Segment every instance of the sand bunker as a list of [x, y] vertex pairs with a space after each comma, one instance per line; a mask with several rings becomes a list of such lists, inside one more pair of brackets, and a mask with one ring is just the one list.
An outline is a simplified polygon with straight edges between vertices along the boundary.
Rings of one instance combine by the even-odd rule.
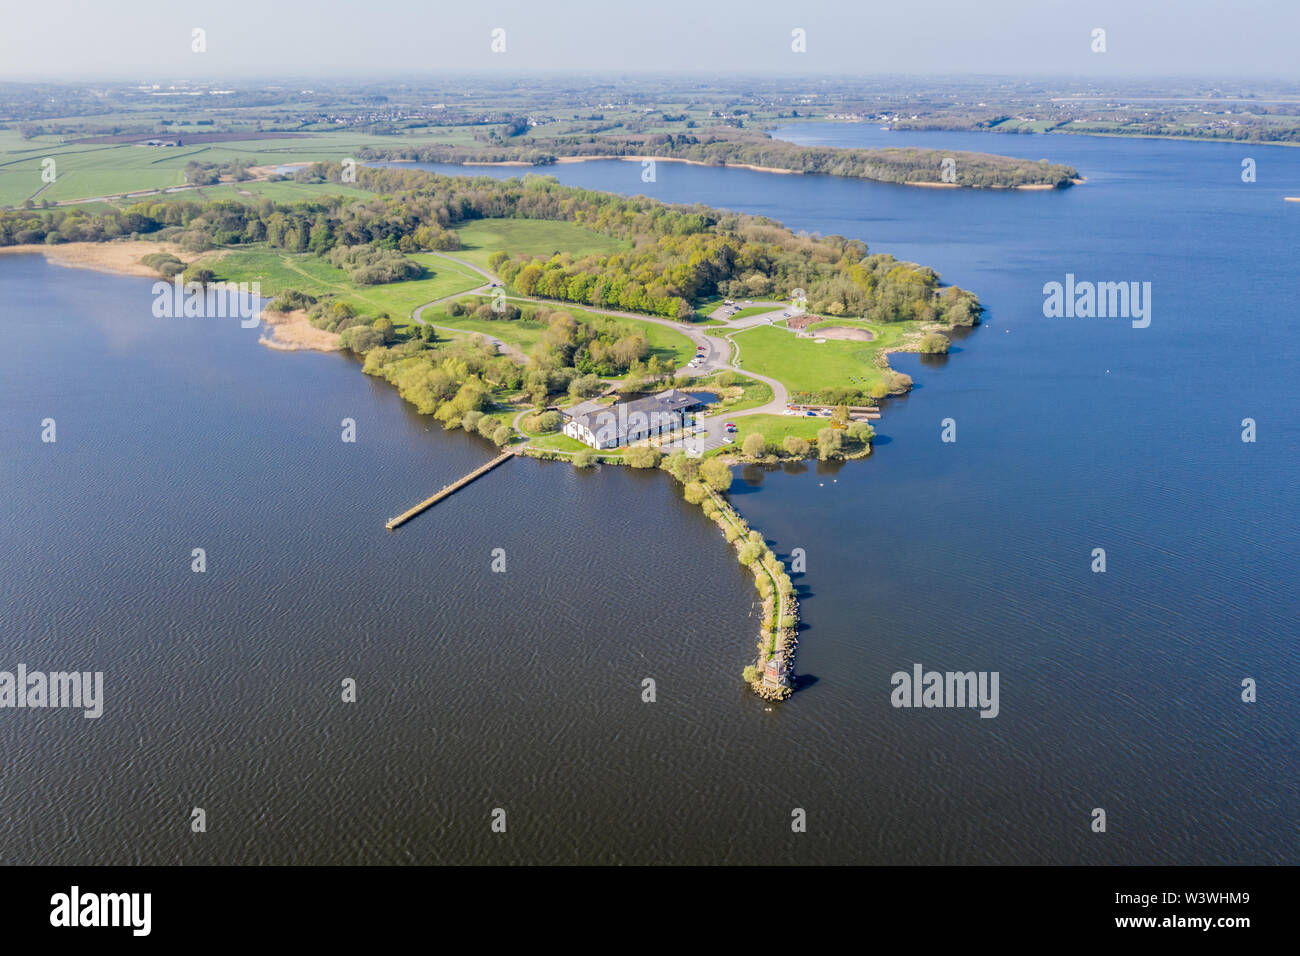
[[848, 327], [833, 327], [816, 329], [816, 335], [823, 338], [831, 339], [861, 341], [871, 341], [874, 337], [873, 333], [865, 329]]

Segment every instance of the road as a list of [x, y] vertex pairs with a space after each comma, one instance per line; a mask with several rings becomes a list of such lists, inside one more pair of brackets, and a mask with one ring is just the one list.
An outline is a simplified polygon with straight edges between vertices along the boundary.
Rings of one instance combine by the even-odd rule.
[[[725, 423], [740, 417], [762, 414], [783, 414], [789, 402], [788, 391], [781, 381], [743, 369], [740, 364], [740, 345], [731, 338], [735, 333], [754, 326], [773, 322], [783, 316], [781, 303], [757, 303], [774, 306], [770, 312], [751, 316], [720, 326], [699, 327], [660, 317], [521, 295], [506, 295], [507, 300], [542, 305], [555, 309], [580, 308], [585, 312], [652, 323], [682, 334], [696, 346], [696, 354], [705, 358], [696, 368], [684, 367], [676, 371], [680, 386], [688, 388], [692, 379], [706, 377], [725, 370], [736, 371], [750, 379], [763, 382], [772, 390], [772, 399], [763, 405], [742, 411], [730, 411], [696, 419], [696, 427], [703, 432], [691, 438], [663, 445], [664, 450], [685, 449], [694, 453], [703, 453], [726, 443]], [[421, 305], [412, 312], [413, 320], [442, 331], [464, 333], [460, 330], [425, 322], [422, 316], [425, 310], [467, 295], [491, 295], [493, 288], [502, 284], [498, 276], [468, 261], [446, 253], [434, 253], [439, 257], [474, 271], [485, 279], [484, 285], [447, 296]], [[527, 356], [518, 348], [485, 333], [484, 338], [493, 343], [499, 351], [521, 364], [527, 363]], [[722, 339], [707, 333], [706, 329], [722, 334]]]

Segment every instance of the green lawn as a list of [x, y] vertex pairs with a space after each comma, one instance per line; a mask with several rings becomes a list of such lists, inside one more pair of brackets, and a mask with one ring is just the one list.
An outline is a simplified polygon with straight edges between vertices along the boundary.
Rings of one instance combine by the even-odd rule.
[[829, 418], [801, 416], [765, 415], [738, 416], [735, 421], [737, 428], [734, 447], [740, 447], [747, 435], [756, 432], [761, 433], [771, 443], [778, 444], [786, 437], [792, 435], [810, 440], [814, 439], [820, 429], [829, 427], [830, 422]]
[[776, 311], [781, 307], [763, 306], [750, 306], [752, 307], [743, 308], [730, 317], [730, 321], [733, 321], [755, 315], [760, 315]]
[[575, 439], [560, 433], [553, 433], [544, 437], [534, 439], [529, 443], [535, 448], [571, 453], [583, 450], [593, 450], [587, 445]]
[[860, 322], [839, 321], [828, 324], [867, 327], [877, 336], [872, 342], [828, 340], [821, 344], [776, 327], [759, 326], [735, 334], [734, 341], [740, 346], [740, 368], [778, 379], [792, 391], [815, 391], [835, 387], [863, 388], [885, 380], [885, 371], [874, 364], [874, 358], [882, 349], [897, 346], [912, 327], [906, 323], [866, 326]]
[[[603, 316], [566, 303], [557, 303], [546, 305], [516, 301], [517, 306], [528, 308], [548, 308], [569, 313], [579, 320], [600, 319], [611, 319], [619, 323], [635, 326], [645, 331], [651, 350], [651, 355], [658, 357], [660, 361], [675, 360], [679, 367], [688, 363], [695, 354], [695, 344], [685, 335], [673, 329], [650, 322], [622, 316]], [[436, 322], [458, 328], [470, 328], [465, 319], [447, 317], [447, 321]], [[473, 331], [489, 331], [493, 327], [516, 324], [489, 320], [482, 322], [482, 328], [474, 328]], [[498, 335], [504, 341], [511, 341], [505, 335]], [[488, 301], [487, 296], [479, 296], [484, 301]]]
[[613, 253], [630, 247], [627, 242], [586, 229], [573, 223], [544, 220], [514, 219], [474, 220], [456, 228], [464, 248], [451, 254], [486, 269], [489, 257], [496, 251], [549, 258], [554, 252], [566, 252], [578, 257], [594, 253]]
[[432, 254], [416, 254], [409, 257], [425, 266], [431, 272], [428, 278], [371, 286], [359, 286], [349, 279], [347, 273], [315, 255], [289, 253], [264, 246], [233, 249], [213, 261], [210, 266], [219, 278], [227, 281], [260, 282], [263, 296], [271, 296], [291, 288], [318, 297], [329, 295], [348, 302], [364, 313], [372, 315], [387, 311], [397, 326], [408, 325], [411, 312], [420, 305], [481, 285], [483, 280], [476, 272]]
[[539, 322], [524, 320], [505, 321], [476, 319], [464, 316], [452, 317], [441, 311], [427, 310], [422, 317], [425, 321], [435, 325], [453, 328], [469, 334], [478, 333], [492, 336], [518, 348], [526, 353], [541, 339], [545, 326]]

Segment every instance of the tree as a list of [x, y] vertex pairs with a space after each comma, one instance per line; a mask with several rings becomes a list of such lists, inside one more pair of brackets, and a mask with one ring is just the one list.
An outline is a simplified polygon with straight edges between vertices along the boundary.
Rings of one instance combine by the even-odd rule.
[[492, 435], [492, 440], [498, 447], [502, 447], [510, 442], [514, 434], [511, 428], [502, 424]]
[[707, 493], [703, 485], [698, 482], [690, 482], [685, 485], [684, 492], [684, 496], [687, 501], [692, 504], [699, 504], [707, 499]]
[[804, 439], [797, 436], [790, 435], [785, 437], [783, 443], [783, 447], [786, 453], [791, 456], [801, 458], [806, 457], [809, 453], [811, 449], [810, 443]]
[[583, 449], [575, 453], [572, 460], [574, 465], [579, 468], [587, 468], [592, 467], [596, 464], [597, 460], [595, 453], [588, 449]]
[[767, 444], [766, 440], [762, 434], [758, 433], [752, 433], [744, 439], [742, 446], [745, 455], [754, 458], [762, 457], [766, 453]]
[[820, 460], [826, 460], [839, 455], [842, 451], [842, 433], [836, 430], [828, 427], [819, 430], [817, 435], [818, 455]]
[[570, 382], [569, 393], [572, 397], [587, 398], [596, 395], [604, 391], [605, 385], [599, 376], [592, 374], [586, 374], [577, 377]]
[[720, 458], [710, 458], [702, 463], [700, 467], [700, 477], [707, 486], [718, 492], [726, 492], [730, 488], [733, 476], [730, 466]]
[[699, 473], [699, 459], [688, 456], [684, 451], [678, 451], [669, 456], [667, 464], [668, 470], [678, 480], [687, 483], [694, 481]]
[[745, 543], [741, 548], [738, 554], [738, 559], [741, 564], [747, 566], [751, 565], [762, 556], [762, 547], [750, 541]]
[[921, 353], [928, 354], [944, 354], [949, 351], [950, 341], [947, 337], [940, 333], [936, 332], [926, 334], [921, 340], [919, 348]]

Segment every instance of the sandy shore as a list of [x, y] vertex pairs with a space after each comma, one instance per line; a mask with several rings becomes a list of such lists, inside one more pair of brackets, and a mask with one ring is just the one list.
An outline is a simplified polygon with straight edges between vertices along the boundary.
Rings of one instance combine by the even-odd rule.
[[54, 265], [89, 269], [109, 273], [160, 279], [159, 273], [139, 261], [143, 256], [153, 253], [169, 253], [185, 260], [179, 249], [174, 243], [139, 241], [115, 241], [103, 243], [75, 242], [55, 245], [35, 244], [6, 246], [0, 247], [0, 254], [40, 253]]
[[259, 337], [259, 343], [273, 349], [285, 351], [309, 350], [324, 351], [335, 351], [339, 349], [340, 335], [317, 328], [311, 324], [305, 310], [297, 310], [287, 313], [263, 310], [260, 315], [268, 330]]
[[937, 182], [927, 181], [905, 181], [903, 185], [931, 188], [953, 189], [960, 188], [960, 184], [956, 183]]

